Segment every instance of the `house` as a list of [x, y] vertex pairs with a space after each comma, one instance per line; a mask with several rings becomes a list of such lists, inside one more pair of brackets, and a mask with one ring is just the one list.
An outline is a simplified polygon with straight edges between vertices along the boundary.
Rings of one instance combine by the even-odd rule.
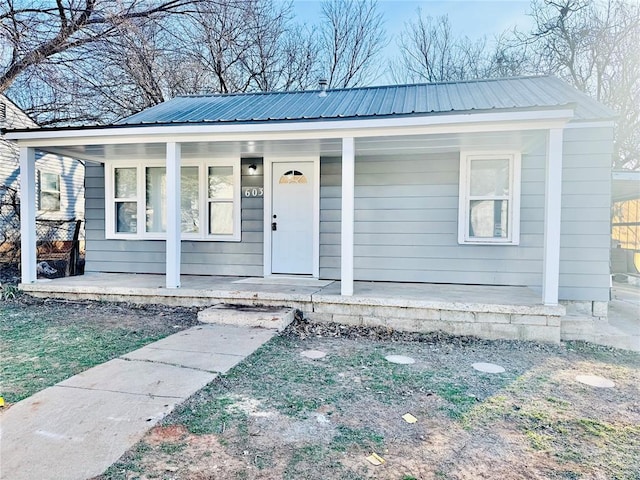
[[[35, 154], [35, 181], [33, 198], [36, 218], [38, 222], [38, 241], [63, 242], [71, 240], [69, 236], [74, 232], [74, 220], [84, 218], [84, 167], [81, 163], [73, 159], [38, 150]], [[18, 215], [20, 188], [19, 150], [15, 143], [10, 141], [1, 132], [0, 137], [0, 232], [0, 252], [5, 260], [10, 260], [11, 252], [19, 238], [20, 221]], [[0, 130], [16, 129], [37, 129], [38, 125], [4, 95], [0, 94]]]
[[[181, 275], [264, 277], [287, 274], [340, 281], [341, 298], [354, 296], [354, 281], [529, 287], [538, 293], [539, 305], [563, 305], [598, 318], [606, 317], [609, 288], [611, 170], [614, 112], [552, 76], [541, 76], [442, 83], [291, 92], [180, 96], [111, 125], [13, 130], [6, 135], [20, 147], [23, 176], [32, 190], [36, 180], [34, 162], [36, 149], [86, 160], [86, 272], [163, 273], [167, 290], [181, 287]], [[24, 230], [23, 284], [36, 281], [32, 250], [35, 206], [25, 202], [22, 217], [31, 219]]]
[[640, 237], [640, 171], [620, 170], [612, 172], [612, 179], [613, 183], [612, 194], [613, 209], [612, 214], [612, 234], [613, 246], [611, 262], [612, 274], [622, 274], [622, 278], [627, 277], [630, 283], [640, 283]]

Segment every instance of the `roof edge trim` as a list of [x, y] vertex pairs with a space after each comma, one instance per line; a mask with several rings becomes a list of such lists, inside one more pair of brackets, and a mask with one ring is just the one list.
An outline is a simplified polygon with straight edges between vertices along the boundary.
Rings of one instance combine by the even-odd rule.
[[137, 138], [156, 138], [158, 142], [163, 142], [164, 137], [183, 137], [203, 135], [204, 134], [253, 136], [258, 135], [278, 137], [289, 135], [293, 137], [324, 138], [348, 136], [368, 136], [373, 134], [398, 135], [417, 129], [428, 129], [447, 128], [453, 130], [457, 128], [466, 131], [476, 128], [480, 131], [489, 124], [496, 129], [512, 130], [517, 128], [530, 129], [559, 128], [563, 126], [573, 118], [573, 109], [563, 108], [554, 110], [455, 114], [434, 116], [419, 116], [388, 118], [330, 120], [319, 122], [268, 122], [256, 124], [240, 124], [236, 123], [200, 125], [153, 125], [90, 129], [8, 131], [5, 138], [16, 141], [22, 146], [64, 145], [73, 142], [74, 144], [85, 139], [94, 143], [129, 143]]

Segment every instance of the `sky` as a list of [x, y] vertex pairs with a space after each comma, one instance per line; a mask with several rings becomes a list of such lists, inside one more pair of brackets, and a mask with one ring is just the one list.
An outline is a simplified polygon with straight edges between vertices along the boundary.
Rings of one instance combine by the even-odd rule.
[[[516, 24], [525, 27], [530, 24], [527, 14], [530, 4], [529, 0], [378, 0], [378, 7], [384, 17], [386, 30], [391, 35], [395, 35], [401, 31], [405, 23], [416, 17], [418, 8], [422, 9], [423, 13], [428, 14], [434, 17], [447, 14], [455, 32], [465, 34], [471, 38], [478, 38], [485, 34], [489, 37], [498, 34]], [[294, 0], [294, 10], [297, 17], [304, 21], [312, 22], [320, 16], [320, 2], [315, 0]]]
[[[378, 7], [383, 16], [385, 29], [391, 41], [383, 53], [387, 58], [391, 58], [396, 47], [395, 39], [404, 28], [406, 23], [416, 18], [419, 7], [425, 15], [436, 17], [447, 14], [453, 33], [468, 37], [473, 40], [486, 36], [488, 42], [503, 32], [516, 26], [522, 30], [527, 30], [531, 25], [531, 20], [527, 13], [530, 6], [529, 0], [378, 0]], [[301, 22], [315, 23], [321, 14], [321, 2], [317, 0], [293, 0], [294, 14]], [[388, 79], [382, 78], [376, 83], [388, 83]]]

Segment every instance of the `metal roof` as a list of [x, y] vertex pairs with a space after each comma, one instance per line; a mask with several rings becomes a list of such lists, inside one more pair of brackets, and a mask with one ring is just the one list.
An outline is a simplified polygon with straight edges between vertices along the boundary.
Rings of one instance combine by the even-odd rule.
[[614, 202], [637, 199], [640, 199], [640, 171], [620, 170], [612, 172], [612, 198]]
[[150, 108], [119, 121], [117, 125], [163, 124], [244, 123], [282, 121], [328, 120], [416, 115], [433, 115], [447, 113], [471, 113], [475, 112], [562, 108], [574, 108], [575, 120], [587, 120], [610, 119], [616, 115], [613, 111], [553, 76], [536, 76], [424, 84], [381, 86], [320, 91], [272, 92], [236, 94], [219, 94], [180, 96]]

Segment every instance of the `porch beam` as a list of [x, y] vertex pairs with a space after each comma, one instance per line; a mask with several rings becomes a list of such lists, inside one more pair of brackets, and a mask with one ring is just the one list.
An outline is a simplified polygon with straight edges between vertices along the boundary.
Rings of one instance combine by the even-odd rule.
[[19, 148], [20, 168], [20, 222], [21, 244], [21, 279], [23, 284], [35, 283], [37, 279], [36, 228], [36, 182], [35, 149], [26, 147]]
[[354, 196], [355, 174], [355, 143], [353, 137], [345, 137], [342, 141], [342, 202], [341, 207], [342, 211], [341, 215], [341, 295], [348, 296], [353, 296], [354, 262]]
[[169, 142], [166, 145], [166, 176], [167, 224], [166, 247], [166, 288], [180, 288], [181, 241], [181, 214], [180, 210], [181, 186], [181, 143]]
[[555, 128], [548, 131], [547, 142], [545, 184], [544, 242], [542, 300], [545, 305], [557, 305], [559, 297], [559, 275], [561, 228], [562, 165], [563, 161], [563, 129]]

